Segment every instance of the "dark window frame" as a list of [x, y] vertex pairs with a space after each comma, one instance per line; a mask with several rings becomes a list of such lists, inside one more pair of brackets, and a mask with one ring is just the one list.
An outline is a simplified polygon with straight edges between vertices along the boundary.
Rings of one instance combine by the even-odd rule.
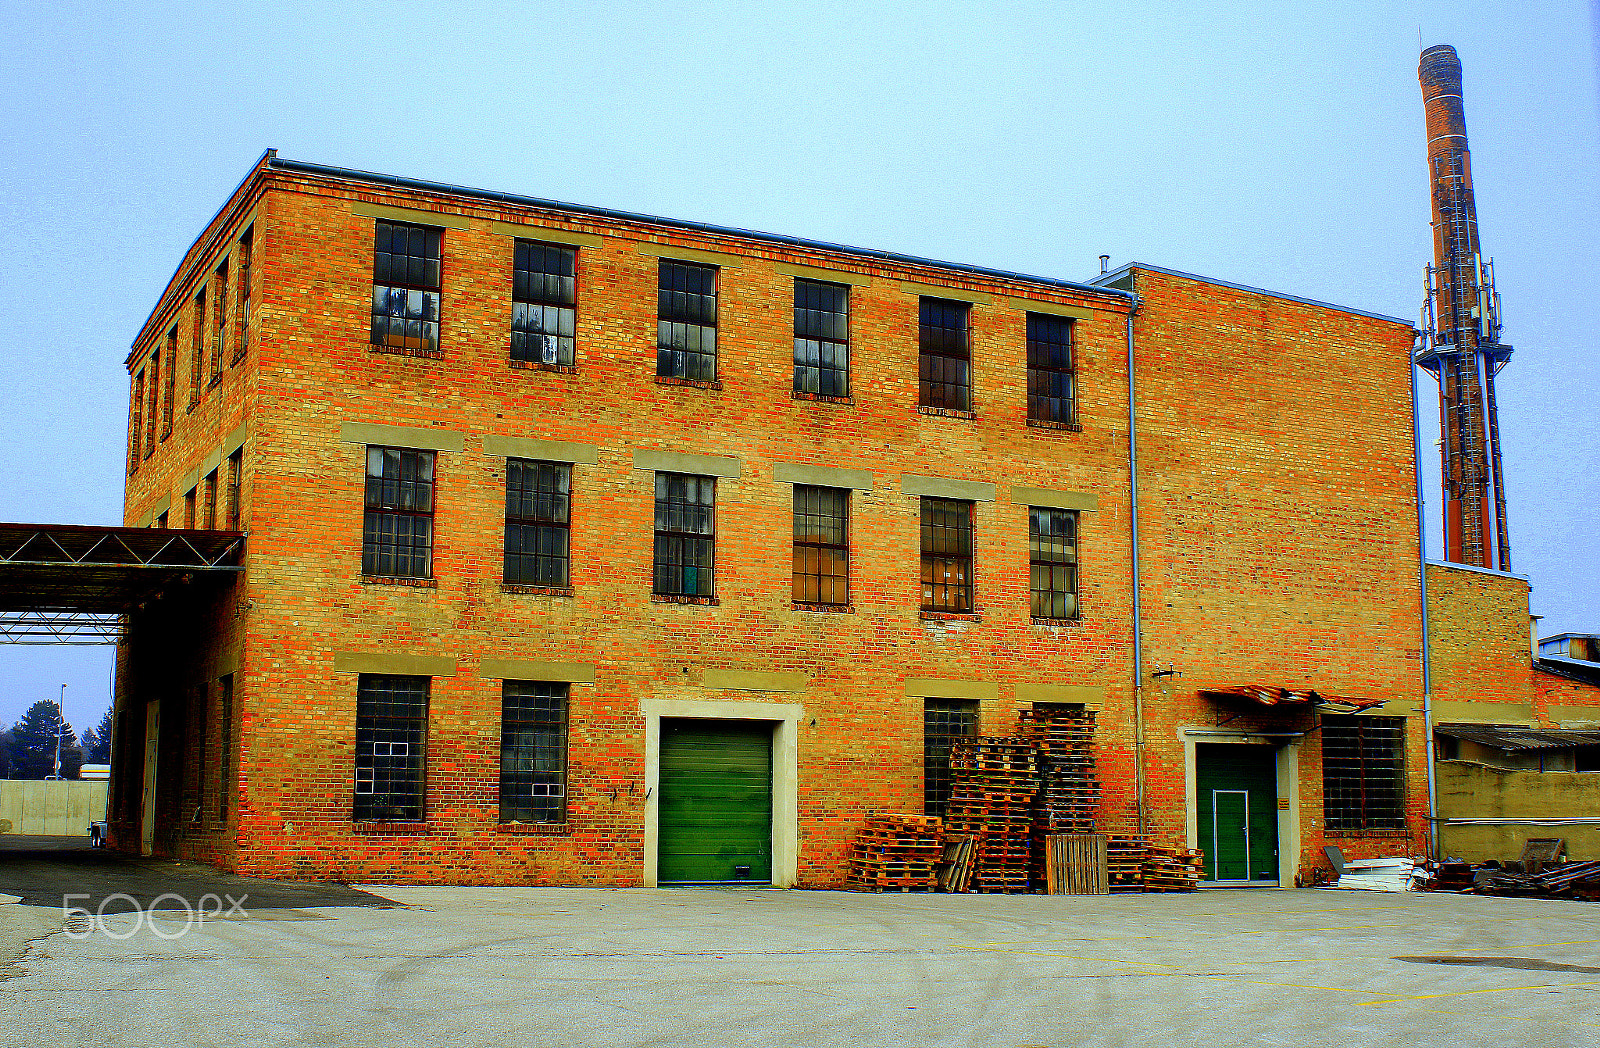
[[[1049, 507], [1029, 507], [1029, 560], [1030, 616], [1036, 620], [1077, 621], [1081, 618], [1080, 585], [1080, 517], [1076, 511]], [[1068, 580], [1065, 587], [1058, 585], [1063, 579]], [[1064, 542], [1060, 538], [1064, 533], [1068, 536]]]
[[218, 471], [214, 469], [206, 475], [203, 482], [204, 492], [204, 500], [202, 504], [204, 513], [203, 522], [203, 528], [207, 530], [215, 530], [217, 526], [218, 494]]
[[794, 283], [794, 393], [807, 397], [844, 400], [851, 396], [850, 375], [850, 286], [796, 277]]
[[251, 304], [251, 284], [253, 257], [253, 226], [243, 233], [238, 240], [236, 268], [237, 291], [235, 297], [235, 340], [232, 364], [238, 364], [246, 359], [249, 346], [249, 316]]
[[919, 299], [918, 357], [918, 406], [929, 410], [969, 414], [973, 412], [971, 302], [924, 296]]
[[950, 755], [953, 744], [957, 739], [977, 737], [979, 730], [979, 703], [975, 700], [923, 698], [923, 768], [924, 772], [923, 795], [923, 810], [925, 815], [945, 817], [951, 793]]
[[165, 441], [172, 435], [174, 423], [174, 406], [176, 387], [175, 383], [177, 347], [177, 326], [175, 325], [169, 330], [165, 343], [164, 377], [165, 381], [164, 402], [162, 408], [161, 440]]
[[234, 531], [240, 530], [242, 519], [242, 471], [243, 447], [232, 452], [228, 457], [227, 530]]
[[1030, 312], [1026, 314], [1027, 344], [1028, 421], [1049, 426], [1074, 429], [1078, 428], [1076, 323], [1068, 317]]
[[197, 513], [198, 503], [198, 487], [192, 487], [184, 494], [184, 528], [189, 529], [195, 528], [198, 517]]
[[662, 257], [658, 266], [657, 351], [657, 379], [672, 382], [714, 384], [719, 380], [718, 337], [720, 273], [719, 267]]
[[219, 677], [219, 727], [217, 800], [216, 809], [219, 822], [226, 822], [229, 813], [232, 790], [232, 724], [235, 678], [233, 672]]
[[[510, 341], [510, 360], [517, 365], [564, 370], [576, 367], [576, 317], [578, 305], [577, 269], [579, 252], [575, 246], [522, 238], [516, 238], [513, 247], [513, 304]], [[537, 261], [542, 268], [532, 268]]]
[[[375, 351], [434, 358], [442, 355], [442, 281], [443, 229], [436, 227], [375, 218], [369, 341]], [[394, 238], [403, 229], [406, 241], [402, 245]], [[397, 245], [405, 248], [404, 252], [393, 250]]]
[[147, 365], [149, 396], [148, 413], [145, 420], [146, 429], [144, 454], [147, 459], [155, 452], [158, 439], [158, 417], [160, 409], [162, 378], [159, 348], [150, 354]]
[[[652, 593], [656, 598], [715, 599], [715, 539], [716, 477], [657, 471], [655, 475], [654, 551], [652, 577]], [[681, 484], [683, 490], [675, 495], [674, 484]]]
[[571, 463], [526, 459], [508, 458], [506, 462], [506, 490], [502, 580], [504, 584], [565, 589], [570, 588], [572, 469]]
[[196, 403], [205, 390], [209, 388], [209, 383], [202, 384], [201, 378], [205, 371], [205, 328], [207, 308], [207, 287], [202, 286], [191, 299], [191, 345], [192, 365], [195, 369], [193, 380]]
[[923, 496], [920, 505], [921, 612], [938, 614], [971, 614], [974, 609], [973, 569], [975, 548], [975, 504], [971, 501], [936, 498]]
[[793, 552], [792, 601], [797, 604], [837, 607], [850, 607], [850, 489], [796, 484], [793, 488]]
[[[436, 455], [433, 451], [370, 445], [366, 454], [362, 567], [363, 576], [431, 580], [433, 576], [434, 524], [437, 490]], [[422, 508], [421, 495], [426, 488], [426, 508]]]
[[356, 821], [424, 821], [426, 817], [427, 757], [431, 677], [421, 676], [360, 674], [358, 678], [352, 817]]
[[145, 388], [145, 368], [140, 368], [135, 374], [131, 385], [130, 410], [129, 464], [128, 472], [130, 476], [136, 473], [142, 460], [143, 428]]
[[225, 258], [216, 267], [212, 283], [211, 362], [211, 371], [208, 385], [213, 385], [220, 381], [224, 370], [226, 342], [229, 260]]
[[505, 680], [502, 687], [501, 758], [498, 788], [499, 822], [559, 825], [567, 822], [570, 697], [570, 684], [554, 682]]
[[1323, 716], [1321, 728], [1324, 820], [1327, 833], [1380, 833], [1406, 830], [1406, 718], [1351, 716]]

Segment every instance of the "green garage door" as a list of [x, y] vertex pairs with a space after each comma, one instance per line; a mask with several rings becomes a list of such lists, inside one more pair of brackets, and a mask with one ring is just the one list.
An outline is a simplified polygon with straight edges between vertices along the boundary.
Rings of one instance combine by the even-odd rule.
[[1198, 845], [1205, 853], [1205, 880], [1221, 882], [1275, 884], [1279, 882], [1276, 748], [1267, 745], [1201, 744], [1196, 746], [1196, 796]]
[[772, 724], [760, 722], [662, 719], [660, 733], [657, 880], [661, 884], [771, 883]]

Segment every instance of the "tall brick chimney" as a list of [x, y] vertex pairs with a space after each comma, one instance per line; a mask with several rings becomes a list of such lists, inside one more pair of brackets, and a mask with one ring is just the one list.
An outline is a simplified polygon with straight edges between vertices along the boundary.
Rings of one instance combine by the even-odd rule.
[[1435, 45], [1422, 52], [1418, 73], [1425, 105], [1434, 239], [1434, 264], [1429, 268], [1422, 322], [1424, 341], [1416, 362], [1432, 373], [1440, 383], [1445, 552], [1448, 561], [1507, 571], [1511, 569], [1494, 382], [1495, 373], [1508, 361], [1513, 347], [1500, 344], [1500, 303], [1494, 285], [1492, 261], [1484, 258], [1480, 249], [1462, 96], [1461, 64], [1453, 46]]

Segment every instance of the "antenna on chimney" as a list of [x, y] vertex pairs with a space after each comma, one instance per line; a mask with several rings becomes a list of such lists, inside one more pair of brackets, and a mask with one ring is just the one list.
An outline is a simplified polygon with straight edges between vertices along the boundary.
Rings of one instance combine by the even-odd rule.
[[1099, 256], [1100, 266], [1100, 273], [1103, 275], [1109, 272], [1109, 261], [1111, 256], [1107, 254], [1102, 254]]

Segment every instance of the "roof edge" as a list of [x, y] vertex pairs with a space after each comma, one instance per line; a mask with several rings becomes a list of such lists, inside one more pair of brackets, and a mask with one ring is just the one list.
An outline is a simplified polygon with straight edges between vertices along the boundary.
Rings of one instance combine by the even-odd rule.
[[1098, 297], [1105, 296], [1125, 305], [1129, 299], [1122, 291], [1084, 283], [803, 238], [754, 230], [663, 217], [508, 193], [280, 158], [273, 156], [267, 163], [271, 169], [410, 190], [467, 197], [479, 201], [556, 210], [608, 220], [663, 226], [686, 231], [740, 238], [782, 246], [849, 255], [888, 263], [929, 267], [991, 279], [1024, 282]]
[[1098, 277], [1092, 282], [1097, 285], [1108, 283], [1136, 269], [1141, 269], [1221, 287], [1322, 308], [1401, 325], [1415, 332], [1415, 326], [1411, 321], [1352, 307], [1256, 287], [1168, 268], [1134, 261]]

